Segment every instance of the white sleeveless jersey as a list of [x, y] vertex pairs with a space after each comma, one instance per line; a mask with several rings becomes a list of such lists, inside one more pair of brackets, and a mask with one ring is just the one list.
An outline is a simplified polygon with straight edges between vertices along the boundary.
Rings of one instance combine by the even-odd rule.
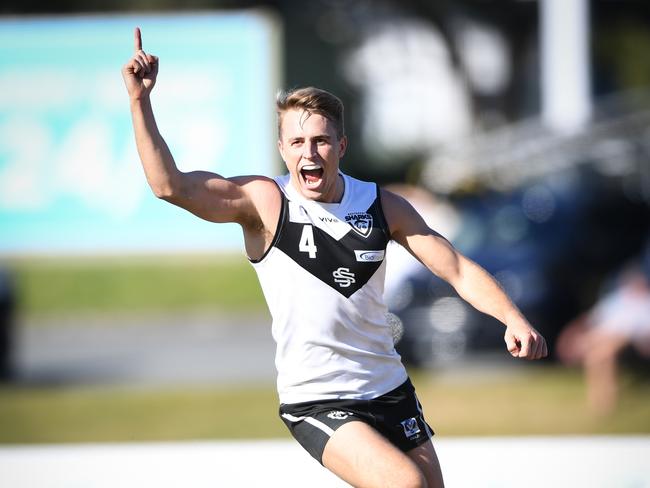
[[340, 204], [329, 204], [312, 201], [303, 197], [291, 186], [289, 175], [274, 179], [282, 191], [282, 209], [275, 237], [270, 248], [260, 260], [251, 261], [256, 271], [273, 319], [272, 334], [277, 344], [276, 359], [278, 392], [281, 404], [330, 399], [372, 399], [390, 391], [406, 381], [407, 374], [394, 347], [392, 333], [386, 319], [387, 310], [383, 300], [385, 268], [384, 257], [389, 234], [381, 208], [377, 184], [360, 181], [343, 174], [345, 186], [344, 195]]

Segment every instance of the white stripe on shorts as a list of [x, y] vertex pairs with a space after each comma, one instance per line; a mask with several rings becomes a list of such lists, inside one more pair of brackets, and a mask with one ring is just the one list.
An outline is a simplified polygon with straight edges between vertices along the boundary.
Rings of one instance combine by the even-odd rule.
[[292, 415], [284, 412], [281, 416], [292, 422], [297, 422], [304, 421], [319, 429], [330, 437], [331, 437], [334, 432], [334, 430], [318, 420], [311, 417], [296, 417]]

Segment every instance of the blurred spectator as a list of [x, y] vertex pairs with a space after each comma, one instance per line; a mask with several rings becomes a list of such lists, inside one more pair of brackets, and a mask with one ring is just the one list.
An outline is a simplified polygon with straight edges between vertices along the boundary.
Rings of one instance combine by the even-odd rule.
[[646, 362], [650, 357], [650, 245], [643, 261], [622, 272], [613, 289], [606, 293], [594, 307], [567, 325], [557, 341], [557, 355], [562, 362], [568, 365], [580, 365], [584, 368], [587, 386], [587, 396], [589, 407], [598, 414], [608, 414], [616, 408], [619, 388], [618, 367], [623, 352], [631, 348]]

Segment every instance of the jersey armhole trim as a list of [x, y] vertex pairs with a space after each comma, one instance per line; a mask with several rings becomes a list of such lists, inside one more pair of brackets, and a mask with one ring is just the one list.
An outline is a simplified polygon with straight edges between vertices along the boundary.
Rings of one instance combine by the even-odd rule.
[[378, 184], [375, 184], [377, 197], [376, 198], [378, 205], [377, 204], [378, 212], [379, 222], [384, 232], [388, 238], [388, 240], [392, 240], [391, 232], [384, 213], [382, 200], [381, 197], [381, 190]]
[[288, 201], [286, 196], [278, 184], [274, 181], [280, 193], [281, 197], [281, 207], [277, 225], [275, 231], [274, 237], [269, 246], [265, 251], [263, 255], [258, 259], [254, 259], [248, 258], [250, 262], [254, 264], [259, 263], [264, 260], [269, 253], [276, 245], [279, 240], [281, 233], [288, 211]]

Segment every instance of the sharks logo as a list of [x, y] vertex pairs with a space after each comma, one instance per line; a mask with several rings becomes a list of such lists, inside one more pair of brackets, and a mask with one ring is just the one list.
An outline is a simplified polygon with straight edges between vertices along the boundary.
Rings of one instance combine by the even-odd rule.
[[369, 236], [372, 230], [373, 218], [369, 213], [363, 212], [354, 212], [352, 213], [348, 213], [345, 217], [346, 222], [352, 226], [353, 230], [366, 239]]

